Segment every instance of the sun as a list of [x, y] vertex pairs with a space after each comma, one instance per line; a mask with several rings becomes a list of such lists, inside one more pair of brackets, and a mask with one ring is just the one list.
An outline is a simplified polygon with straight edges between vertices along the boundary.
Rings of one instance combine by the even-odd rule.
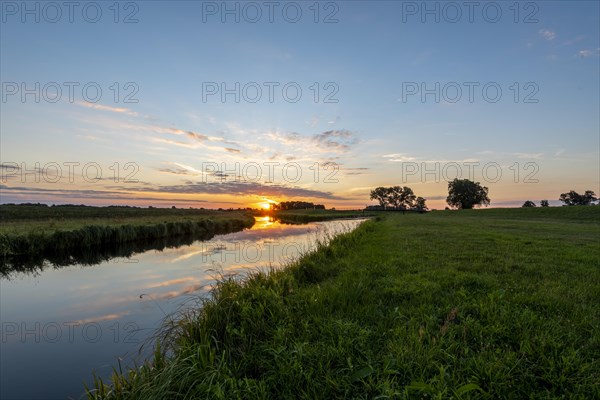
[[262, 198], [263, 201], [257, 204], [261, 209], [266, 210], [272, 210], [274, 205], [277, 204], [278, 204], [278, 202], [267, 198]]

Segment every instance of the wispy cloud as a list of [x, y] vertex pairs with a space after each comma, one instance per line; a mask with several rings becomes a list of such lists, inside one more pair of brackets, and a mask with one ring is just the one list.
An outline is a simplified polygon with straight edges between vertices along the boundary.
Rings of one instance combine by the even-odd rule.
[[178, 194], [202, 194], [221, 195], [244, 196], [253, 195], [269, 197], [306, 197], [341, 200], [342, 198], [330, 192], [293, 186], [274, 184], [264, 184], [256, 182], [231, 181], [229, 182], [199, 182], [182, 185], [166, 185], [156, 186], [151, 189], [135, 189], [146, 192]]
[[307, 136], [294, 132], [270, 132], [266, 134], [267, 138], [283, 144], [287, 146], [297, 146], [302, 144], [310, 146], [314, 149], [318, 149], [324, 152], [345, 153], [354, 145], [359, 141], [350, 130], [330, 130], [311, 136]]
[[382, 156], [388, 160], [386, 161], [395, 162], [413, 162], [419, 159], [415, 157], [411, 157], [404, 153], [395, 153], [391, 154], [387, 154]]
[[76, 103], [85, 107], [86, 107], [103, 111], [107, 111], [116, 113], [129, 115], [132, 116], [137, 117], [139, 114], [127, 108], [120, 107], [116, 107], [108, 106], [100, 104], [81, 101]]
[[514, 153], [514, 154], [517, 158], [524, 159], [535, 159], [537, 160], [542, 158], [544, 154], [542, 153]]
[[556, 37], [556, 32], [546, 29], [540, 29], [538, 32], [540, 36], [541, 36], [545, 39], [551, 41], [549, 40], [554, 40]]
[[132, 192], [147, 192], [152, 190], [137, 188], [127, 188], [121, 191], [113, 190], [98, 190], [76, 189], [52, 189], [29, 187], [12, 187], [5, 185], [0, 185], [0, 189], [2, 189], [1, 202], [7, 202], [6, 198], [10, 196], [10, 201], [14, 201], [18, 199], [23, 195], [28, 201], [31, 201], [33, 196], [38, 202], [41, 198], [49, 200], [49, 196], [53, 196], [51, 200], [61, 199], [59, 200], [71, 202], [76, 199], [79, 200], [107, 200], [144, 201], [177, 202], [183, 202], [187, 203], [196, 202], [206, 202], [206, 200], [196, 200], [169, 198], [159, 198], [147, 196], [139, 196]]
[[600, 48], [597, 48], [594, 52], [594, 50], [587, 49], [581, 50], [577, 53], [578, 56], [582, 58], [586, 58], [595, 55], [600, 55]]

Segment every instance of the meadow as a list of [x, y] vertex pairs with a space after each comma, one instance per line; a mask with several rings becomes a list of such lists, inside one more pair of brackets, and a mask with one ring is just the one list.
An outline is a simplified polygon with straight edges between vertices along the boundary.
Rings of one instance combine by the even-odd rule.
[[283, 269], [254, 274], [243, 282], [224, 275], [212, 292], [212, 297], [164, 326], [153, 360], [133, 371], [116, 371], [110, 383], [97, 378], [88, 398], [127, 399], [183, 399], [350, 398], [497, 399], [600, 398], [600, 206], [555, 208], [437, 211], [424, 214], [383, 213]]
[[254, 217], [248, 211], [225, 211], [194, 209], [115, 207], [63, 206], [48, 207], [41, 205], [0, 205], [0, 273], [5, 274], [8, 270], [37, 268], [43, 265], [46, 258], [56, 265], [69, 265], [74, 263], [93, 264], [114, 256], [130, 256], [136, 252], [155, 248], [159, 249], [191, 242], [198, 239], [208, 239], [216, 234], [232, 232], [253, 226]]

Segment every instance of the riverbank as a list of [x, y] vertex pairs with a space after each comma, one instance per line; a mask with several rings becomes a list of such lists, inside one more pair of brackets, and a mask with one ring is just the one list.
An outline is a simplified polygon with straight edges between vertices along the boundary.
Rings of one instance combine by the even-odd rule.
[[356, 231], [340, 236], [324, 247], [285, 269], [267, 275], [256, 274], [242, 284], [226, 278], [215, 288], [214, 297], [196, 314], [172, 326], [163, 346], [173, 345], [174, 355], [166, 360], [158, 351], [153, 364], [113, 377], [114, 387], [105, 386], [98, 380], [90, 398], [156, 399], [173, 398], [408, 398], [427, 396], [434, 398], [597, 398], [600, 393], [600, 311], [597, 301], [600, 296], [600, 245], [600, 207], [518, 210], [489, 210], [439, 211], [421, 215], [390, 214], [361, 225]]
[[101, 207], [67, 206], [52, 207], [38, 206], [17, 206], [1, 205], [0, 212], [2, 219], [0, 234], [0, 272], [4, 273], [11, 269], [33, 268], [43, 265], [45, 259], [56, 265], [68, 265], [76, 263], [93, 264], [115, 256], [127, 257], [137, 252], [187, 244], [199, 239], [208, 239], [217, 234], [235, 232], [254, 225], [254, 219], [250, 213], [241, 211], [226, 211], [187, 209], [147, 209], [128, 207]]
[[269, 215], [279, 220], [284, 223], [305, 223], [339, 219], [349, 219], [373, 217], [380, 214], [373, 212], [364, 212], [361, 210], [281, 210], [283, 211], [262, 212], [261, 215]]

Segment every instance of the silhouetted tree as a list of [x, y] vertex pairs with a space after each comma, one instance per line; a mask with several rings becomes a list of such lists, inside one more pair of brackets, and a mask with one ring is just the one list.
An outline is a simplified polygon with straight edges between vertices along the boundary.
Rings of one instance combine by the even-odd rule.
[[370, 192], [370, 199], [373, 200], [377, 200], [379, 203], [381, 207], [384, 207], [388, 204], [389, 200], [389, 192], [388, 188], [382, 187], [377, 187]]
[[540, 205], [542, 207], [549, 207], [549, 201], [547, 200], [541, 200]]
[[594, 192], [590, 190], [588, 190], [582, 195], [572, 190], [570, 192], [561, 194], [559, 200], [565, 203], [565, 205], [571, 206], [582, 205], [589, 205], [593, 203], [598, 200]]
[[414, 193], [410, 187], [395, 186], [387, 188], [388, 193], [387, 198], [389, 205], [395, 208], [400, 208], [409, 209], [415, 206], [415, 201], [416, 197]]
[[416, 198], [415, 204], [415, 208], [420, 211], [423, 211], [428, 209], [428, 207], [426, 205], [426, 199], [423, 199], [425, 198], [419, 196], [419, 197]]
[[377, 187], [370, 192], [370, 200], [378, 200], [380, 207], [385, 208], [389, 206], [390, 207], [397, 210], [403, 210], [416, 209], [422, 211], [427, 209], [424, 198], [420, 197], [417, 198], [413, 191], [410, 187], [395, 186], [391, 187]]
[[524, 208], [529, 208], [536, 207], [536, 204], [533, 202], [529, 200], [528, 200], [521, 206]]
[[467, 179], [459, 179], [457, 178], [448, 183], [448, 196], [446, 200], [449, 205], [461, 209], [471, 209], [476, 205], [490, 205], [490, 200], [488, 196], [488, 187], [482, 187], [479, 182], [474, 182]]

